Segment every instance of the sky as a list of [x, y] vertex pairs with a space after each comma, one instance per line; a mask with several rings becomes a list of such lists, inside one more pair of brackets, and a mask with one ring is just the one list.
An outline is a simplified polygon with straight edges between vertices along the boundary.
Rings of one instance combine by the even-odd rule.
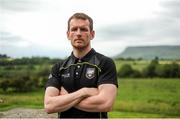
[[112, 57], [124, 51], [126, 47], [133, 46], [176, 45], [180, 45], [180, 0], [0, 0], [0, 54], [6, 54], [11, 57], [21, 57], [44, 56], [54, 58], [65, 58], [73, 51], [70, 43], [67, 39], [66, 33], [67, 29], [67, 21], [71, 15], [77, 12], [84, 12], [93, 18], [94, 23], [95, 37], [92, 41], [92, 47], [97, 51], [107, 56]]

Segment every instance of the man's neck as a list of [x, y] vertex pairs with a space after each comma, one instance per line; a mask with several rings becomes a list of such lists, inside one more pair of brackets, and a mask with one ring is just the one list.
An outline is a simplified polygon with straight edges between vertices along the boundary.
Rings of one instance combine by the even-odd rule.
[[74, 56], [80, 59], [84, 57], [91, 49], [91, 47], [84, 49], [79, 49], [73, 48], [73, 52]]

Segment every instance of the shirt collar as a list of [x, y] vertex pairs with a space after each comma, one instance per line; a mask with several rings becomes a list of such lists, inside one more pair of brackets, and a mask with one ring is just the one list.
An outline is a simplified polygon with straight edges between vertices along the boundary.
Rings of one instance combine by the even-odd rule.
[[72, 63], [83, 62], [88, 62], [92, 56], [97, 52], [92, 48], [85, 56], [80, 59], [74, 56], [73, 52], [71, 53]]

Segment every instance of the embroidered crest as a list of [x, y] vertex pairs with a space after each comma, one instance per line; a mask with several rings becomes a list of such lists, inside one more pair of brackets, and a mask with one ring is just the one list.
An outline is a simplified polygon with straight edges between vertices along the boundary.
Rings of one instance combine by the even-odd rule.
[[69, 78], [70, 77], [70, 73], [65, 73], [67, 74], [62, 74], [62, 77], [65, 78]]
[[86, 71], [86, 78], [90, 79], [94, 78], [95, 74], [95, 68], [87, 68]]

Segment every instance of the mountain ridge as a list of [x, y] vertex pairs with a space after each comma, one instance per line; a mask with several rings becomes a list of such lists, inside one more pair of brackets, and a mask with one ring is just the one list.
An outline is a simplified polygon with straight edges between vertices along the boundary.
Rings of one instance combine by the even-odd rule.
[[160, 45], [158, 46], [130, 46], [126, 48], [123, 52], [116, 56], [116, 58], [131, 58], [136, 59], [140, 58], [147, 59], [155, 59], [153, 58], [158, 57], [160, 59], [180, 59], [180, 45], [172, 45], [174, 46], [168, 45]]

